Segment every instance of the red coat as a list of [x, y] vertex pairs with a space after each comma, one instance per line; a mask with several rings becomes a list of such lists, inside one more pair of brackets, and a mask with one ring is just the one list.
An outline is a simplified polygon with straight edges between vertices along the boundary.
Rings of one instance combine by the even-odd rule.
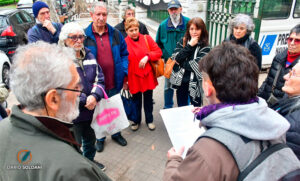
[[[132, 40], [128, 35], [125, 39], [125, 40], [127, 44], [127, 48], [129, 53], [128, 59], [129, 63], [128, 68], [128, 83], [129, 89], [131, 94], [135, 94], [139, 92], [144, 92], [148, 90], [153, 90], [158, 84], [156, 77], [154, 77], [152, 69], [150, 64], [149, 61], [156, 61], [162, 56], [162, 52], [161, 50], [153, 39], [149, 35], [145, 35], [147, 39], [148, 44], [151, 51], [149, 51], [144, 38], [144, 35], [140, 34], [139, 37], [138, 41], [136, 41]], [[139, 68], [139, 63], [142, 58], [146, 56], [147, 54], [150, 58], [144, 68]]]

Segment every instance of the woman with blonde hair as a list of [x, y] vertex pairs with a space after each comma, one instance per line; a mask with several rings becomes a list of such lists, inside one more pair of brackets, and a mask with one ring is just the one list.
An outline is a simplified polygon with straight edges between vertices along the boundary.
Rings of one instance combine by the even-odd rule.
[[134, 17], [126, 18], [125, 29], [128, 36], [125, 39], [127, 44], [127, 48], [129, 53], [128, 59], [129, 63], [128, 68], [128, 87], [130, 92], [133, 96], [133, 100], [137, 102], [138, 109], [138, 113], [137, 120], [132, 120], [131, 128], [134, 132], [138, 129], [141, 122], [142, 98], [144, 96], [144, 107], [146, 123], [150, 130], [154, 130], [155, 126], [153, 122], [153, 90], [158, 84], [157, 80], [153, 73], [152, 68], [149, 62], [152, 61], [157, 61], [162, 55], [162, 51], [155, 42], [149, 35], [143, 35], [139, 33], [139, 23]]

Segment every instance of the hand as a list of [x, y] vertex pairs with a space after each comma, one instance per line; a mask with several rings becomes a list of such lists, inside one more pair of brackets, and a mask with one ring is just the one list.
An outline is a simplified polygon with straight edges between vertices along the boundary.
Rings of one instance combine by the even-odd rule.
[[8, 116], [11, 114], [11, 110], [8, 108], [5, 109]]
[[144, 68], [149, 58], [150, 57], [146, 56], [142, 58], [139, 63], [139, 68]]
[[93, 110], [95, 107], [97, 103], [96, 98], [92, 95], [91, 95], [87, 97], [87, 99], [85, 107], [90, 110]]
[[198, 43], [199, 37], [192, 37], [190, 41], [189, 40], [189, 45], [193, 47], [194, 46]]
[[54, 26], [53, 25], [50, 20], [45, 20], [43, 23], [43, 27], [46, 27], [53, 35], [56, 31], [56, 30]]
[[196, 107], [192, 109], [192, 112], [195, 114], [199, 112], [202, 108], [203, 107]]
[[174, 147], [173, 147], [169, 150], [167, 154], [167, 158], [170, 159], [171, 156], [180, 156], [181, 157], [183, 153], [185, 148], [184, 147], [183, 145], [178, 151], [177, 153]]
[[128, 82], [124, 82], [123, 85], [123, 90], [129, 90]]

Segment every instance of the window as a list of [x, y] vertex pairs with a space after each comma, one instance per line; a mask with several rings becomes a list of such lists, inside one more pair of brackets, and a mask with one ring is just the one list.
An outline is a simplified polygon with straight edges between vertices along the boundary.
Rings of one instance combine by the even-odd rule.
[[300, 18], [300, 0], [297, 0], [295, 5], [293, 17], [296, 18]]
[[264, 19], [284, 19], [289, 17], [293, 0], [265, 0], [264, 3], [262, 15], [263, 20]]
[[23, 21], [21, 17], [20, 13], [17, 13], [13, 15], [13, 17], [12, 15], [10, 19], [13, 24], [22, 24], [23, 22]]
[[21, 12], [22, 17], [21, 15], [23, 22], [28, 23], [32, 22], [32, 18], [31, 17], [28, 13], [25, 12]]
[[6, 27], [7, 25], [7, 21], [5, 16], [0, 16], [0, 28]]

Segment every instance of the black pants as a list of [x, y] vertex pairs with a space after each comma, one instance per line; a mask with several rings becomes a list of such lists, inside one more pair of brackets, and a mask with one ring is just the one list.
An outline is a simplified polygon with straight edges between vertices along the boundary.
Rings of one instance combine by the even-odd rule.
[[140, 124], [141, 122], [142, 114], [141, 116], [142, 106], [142, 97], [144, 97], [144, 102], [143, 100], [144, 105], [144, 109], [146, 121], [147, 125], [148, 124], [153, 122], [153, 98], [152, 100], [153, 94], [153, 90], [148, 90], [143, 93], [139, 92], [140, 93], [133, 94], [133, 100], [137, 102], [138, 109], [137, 115], [137, 119], [135, 123]]
[[178, 107], [180, 107], [189, 105], [189, 97], [190, 97], [190, 100], [191, 104], [198, 107], [201, 106], [201, 101], [199, 101], [199, 103], [196, 102], [192, 100], [192, 97], [189, 96], [189, 86], [189, 82], [183, 82], [182, 85], [177, 88], [176, 94]]
[[91, 127], [90, 124], [92, 124], [88, 121], [86, 122], [82, 122], [76, 123], [75, 122], [73, 127], [76, 141], [80, 144], [82, 144], [83, 151], [83, 155], [89, 159], [93, 161], [96, 153], [95, 144], [96, 139], [94, 131]]

